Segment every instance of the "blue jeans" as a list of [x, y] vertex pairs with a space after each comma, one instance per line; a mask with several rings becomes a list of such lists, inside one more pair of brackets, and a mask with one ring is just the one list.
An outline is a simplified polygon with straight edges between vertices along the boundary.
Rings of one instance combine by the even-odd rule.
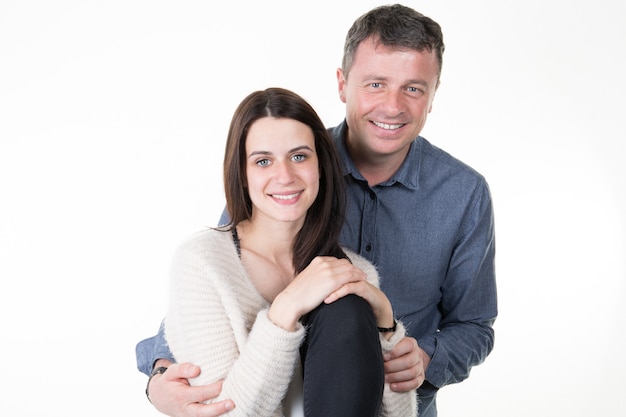
[[384, 372], [382, 354], [379, 337], [373, 312], [368, 302], [356, 295], [349, 295], [327, 305], [323, 304], [316, 308], [303, 320], [307, 328], [307, 335], [301, 351], [304, 380], [304, 413], [306, 417], [358, 417], [377, 416], [381, 405], [384, 386]]

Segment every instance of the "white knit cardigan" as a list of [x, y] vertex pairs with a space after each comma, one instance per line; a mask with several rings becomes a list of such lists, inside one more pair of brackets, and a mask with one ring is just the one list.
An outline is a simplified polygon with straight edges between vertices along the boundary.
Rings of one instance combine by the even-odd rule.
[[[165, 319], [165, 336], [176, 362], [190, 362], [201, 366], [201, 375], [189, 382], [193, 385], [202, 385], [224, 379], [221, 395], [215, 401], [231, 398], [237, 407], [228, 416], [283, 417], [281, 403], [287, 392], [306, 331], [299, 323], [295, 331], [289, 332], [273, 324], [267, 317], [269, 304], [258, 292], [247, 275], [230, 232], [208, 229], [196, 234], [178, 249], [172, 265], [169, 309]], [[411, 417], [417, 414], [416, 393], [393, 393], [385, 383], [381, 416]], [[353, 252], [344, 249], [353, 263], [366, 272], [371, 283], [378, 285], [378, 275], [373, 265]], [[404, 326], [399, 321], [397, 330], [389, 341], [381, 337], [383, 353], [390, 351], [405, 334]]]

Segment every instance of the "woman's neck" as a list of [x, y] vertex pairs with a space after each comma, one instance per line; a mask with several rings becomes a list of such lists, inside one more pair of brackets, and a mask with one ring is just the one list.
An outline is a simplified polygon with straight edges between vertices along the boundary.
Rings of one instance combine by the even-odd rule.
[[270, 260], [282, 258], [286, 256], [291, 259], [293, 252], [293, 246], [298, 230], [288, 223], [276, 222], [273, 223], [247, 220], [237, 224], [238, 233], [241, 241], [242, 248], [252, 251]]
[[293, 244], [297, 231], [279, 224], [271, 227], [255, 222], [245, 221], [237, 224], [237, 231], [240, 240], [241, 254], [241, 260], [252, 282], [263, 297], [270, 302], [295, 278], [295, 271], [293, 263]]

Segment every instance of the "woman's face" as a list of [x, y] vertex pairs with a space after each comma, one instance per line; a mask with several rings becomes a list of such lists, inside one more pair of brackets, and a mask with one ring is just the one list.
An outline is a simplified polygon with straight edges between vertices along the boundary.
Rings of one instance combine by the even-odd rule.
[[313, 132], [310, 127], [296, 120], [285, 118], [264, 117], [254, 122], [249, 129], [246, 141], [246, 174], [248, 191], [252, 204], [252, 220], [269, 219], [274, 221], [303, 223], [307, 212], [315, 200], [319, 190], [319, 168]]

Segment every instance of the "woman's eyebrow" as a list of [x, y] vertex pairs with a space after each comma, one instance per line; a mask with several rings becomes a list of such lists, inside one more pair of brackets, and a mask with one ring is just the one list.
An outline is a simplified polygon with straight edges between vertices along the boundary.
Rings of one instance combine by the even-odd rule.
[[[313, 150], [310, 146], [306, 145], [302, 145], [296, 147], [289, 150], [288, 153], [290, 153], [303, 150], [308, 150], [312, 152], [313, 152]], [[260, 155], [270, 155], [274, 153], [270, 151], [260, 150], [255, 150], [257, 151], [253, 151], [247, 156], [250, 157]]]

